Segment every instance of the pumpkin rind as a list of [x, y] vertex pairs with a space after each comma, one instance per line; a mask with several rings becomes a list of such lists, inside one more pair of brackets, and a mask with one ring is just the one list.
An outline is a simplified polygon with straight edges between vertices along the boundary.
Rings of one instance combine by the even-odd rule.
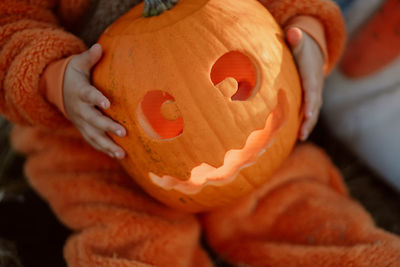
[[[123, 138], [111, 137], [125, 149], [127, 156], [122, 163], [127, 172], [153, 197], [173, 207], [192, 212], [205, 210], [230, 203], [246, 194], [265, 181], [287, 157], [296, 141], [301, 120], [301, 88], [299, 78], [290, 51], [285, 45], [282, 31], [268, 11], [255, 0], [238, 1], [220, 0], [180, 0], [174, 8], [156, 17], [146, 18], [140, 17], [142, 6], [135, 7], [106, 30], [99, 40], [104, 52], [102, 59], [93, 72], [93, 83], [113, 103], [105, 113], [126, 127], [129, 136]], [[227, 151], [242, 149], [253, 132], [264, 128], [271, 112], [277, 107], [279, 93], [288, 108], [279, 128], [263, 153], [250, 166], [242, 166], [235, 176], [228, 181], [201, 185], [195, 194], [158, 186], [150, 177], [150, 172], [160, 177], [167, 175], [186, 182], [190, 177], [192, 170], [203, 163], [216, 167], [223, 165]], [[220, 88], [236, 85], [227, 79], [220, 84], [214, 84], [211, 77], [212, 68], [218, 59], [233, 51], [248, 58], [255, 66], [257, 83], [254, 95], [243, 101], [236, 101], [226, 95], [231, 91]], [[139, 120], [141, 103], [148, 92], [159, 90], [172, 96], [174, 104], [171, 117], [178, 116], [183, 120], [183, 132], [170, 138], [156, 138], [148, 134]]]

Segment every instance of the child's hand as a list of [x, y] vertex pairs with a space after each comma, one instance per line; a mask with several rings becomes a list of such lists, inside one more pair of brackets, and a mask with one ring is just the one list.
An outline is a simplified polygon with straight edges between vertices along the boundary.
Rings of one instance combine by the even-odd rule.
[[304, 141], [306, 140], [317, 122], [322, 102], [322, 91], [324, 80], [324, 59], [320, 48], [314, 39], [298, 28], [295, 27], [287, 29], [286, 33], [286, 38], [291, 48], [298, 67], [302, 82], [304, 94], [304, 120], [300, 130], [299, 138]]
[[107, 109], [110, 105], [109, 101], [103, 94], [90, 84], [90, 73], [91, 69], [98, 61], [101, 57], [102, 53], [101, 45], [96, 44], [86, 51], [73, 57], [67, 65], [64, 78], [63, 91], [65, 110], [69, 118], [75, 125], [84, 137], [94, 148], [107, 154], [112, 157], [123, 158], [125, 154], [124, 150], [118, 146], [106, 135], [106, 131], [117, 135], [121, 137], [125, 136], [126, 130], [120, 125], [102, 114], [96, 107]]

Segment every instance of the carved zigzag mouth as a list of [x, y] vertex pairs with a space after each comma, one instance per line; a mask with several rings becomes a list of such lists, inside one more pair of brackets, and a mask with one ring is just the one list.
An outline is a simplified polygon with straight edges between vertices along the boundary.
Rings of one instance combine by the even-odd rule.
[[255, 163], [259, 156], [263, 154], [274, 141], [276, 134], [283, 126], [287, 120], [289, 108], [286, 95], [283, 90], [279, 90], [277, 103], [273, 111], [269, 114], [263, 129], [253, 131], [248, 137], [244, 146], [242, 149], [232, 149], [226, 152], [223, 165], [218, 167], [214, 167], [206, 163], [202, 163], [192, 169], [190, 178], [185, 181], [180, 180], [172, 176], [168, 175], [159, 176], [149, 171], [149, 176], [153, 183], [167, 190], [176, 190], [186, 194], [194, 194], [200, 191], [205, 185], [220, 185], [228, 183], [243, 169]]

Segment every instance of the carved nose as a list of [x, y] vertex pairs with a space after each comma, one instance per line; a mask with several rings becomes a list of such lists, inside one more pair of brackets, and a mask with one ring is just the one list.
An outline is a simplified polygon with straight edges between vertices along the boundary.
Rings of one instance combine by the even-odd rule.
[[228, 77], [219, 83], [215, 85], [222, 93], [225, 97], [232, 98], [232, 97], [238, 90], [238, 83], [234, 78], [230, 77]]
[[181, 117], [181, 114], [177, 105], [175, 101], [171, 100], [166, 100], [161, 106], [161, 115], [166, 119], [170, 121], [174, 121]]

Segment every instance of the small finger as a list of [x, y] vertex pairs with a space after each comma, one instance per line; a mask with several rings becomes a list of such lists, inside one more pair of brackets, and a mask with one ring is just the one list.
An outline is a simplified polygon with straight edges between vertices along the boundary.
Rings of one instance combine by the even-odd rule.
[[308, 138], [310, 134], [310, 130], [308, 125], [308, 121], [304, 121], [304, 122], [301, 128], [299, 139], [302, 141], [308, 140], [306, 139]]
[[110, 101], [98, 90], [95, 87], [91, 86], [87, 86], [83, 91], [82, 89], [80, 96], [81, 100], [92, 105], [105, 109], [108, 109], [110, 105]]
[[104, 132], [107, 132], [112, 133], [120, 137], [124, 137], [126, 135], [126, 131], [124, 127], [111, 119], [109, 117], [105, 116], [102, 114], [97, 110], [93, 111], [99, 115], [95, 117], [89, 122], [93, 127], [94, 127]]
[[308, 96], [305, 100], [304, 115], [306, 119], [308, 119], [315, 115], [315, 111], [319, 109], [321, 105], [320, 104], [321, 101], [317, 99], [317, 96]]
[[301, 129], [299, 138], [304, 141], [305, 140], [307, 139], [311, 132], [316, 122], [316, 119], [318, 116], [316, 109], [311, 109], [306, 106], [304, 110], [304, 118]]
[[[87, 142], [94, 148], [99, 151], [104, 152], [101, 148], [94, 139], [93, 139], [87, 134], [86, 133], [84, 130], [80, 130], [82, 134], [82, 135]], [[114, 157], [110, 152], [109, 156]]]
[[114, 143], [111, 138], [104, 134], [101, 134], [97, 139], [97, 144], [108, 154], [118, 159], [121, 159], [125, 157], [125, 153], [123, 149]]
[[307, 140], [310, 134], [311, 130], [310, 128], [313, 128], [307, 125], [303, 125], [300, 135], [299, 139], [302, 141], [303, 141]]
[[307, 118], [311, 118], [319, 115], [319, 112], [322, 106], [322, 100], [320, 95], [317, 94], [313, 96], [305, 103], [305, 117]]
[[301, 128], [301, 129], [299, 138], [304, 141], [305, 140], [307, 139], [312, 131], [316, 125], [318, 120], [319, 114], [319, 110], [317, 109], [318, 110], [309, 111], [307, 116], [306, 114]]
[[77, 67], [88, 76], [89, 76], [91, 68], [99, 61], [102, 55], [102, 49], [101, 45], [96, 43], [94, 45], [84, 52], [78, 55], [78, 57], [76, 60]]
[[97, 149], [113, 157], [120, 159], [124, 158], [125, 154], [124, 150], [113, 142], [110, 137], [104, 134], [105, 133], [88, 125], [85, 130], [86, 133], [90, 144], [94, 144], [93, 146]]

